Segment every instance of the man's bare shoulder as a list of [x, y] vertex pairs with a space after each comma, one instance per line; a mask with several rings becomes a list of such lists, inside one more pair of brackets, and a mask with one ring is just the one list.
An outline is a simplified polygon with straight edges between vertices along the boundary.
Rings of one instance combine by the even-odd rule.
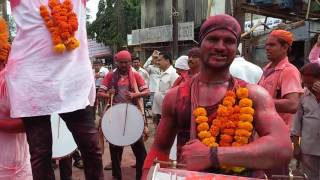
[[250, 98], [255, 99], [261, 99], [262, 101], [264, 100], [260, 98], [264, 98], [271, 99], [271, 97], [268, 91], [259, 85], [255, 84], [248, 84], [247, 87], [249, 90], [249, 94]]

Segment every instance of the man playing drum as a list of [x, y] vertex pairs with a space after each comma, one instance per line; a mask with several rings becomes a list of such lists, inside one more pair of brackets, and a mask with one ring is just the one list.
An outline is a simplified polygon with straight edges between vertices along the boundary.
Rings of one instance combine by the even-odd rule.
[[[232, 17], [228, 15], [216, 15], [208, 18], [202, 25], [200, 31], [201, 68], [200, 72], [189, 81], [175, 88], [171, 89], [165, 98], [163, 104], [162, 119], [157, 130], [155, 140], [148, 154], [144, 164], [143, 179], [145, 179], [149, 170], [152, 165], [155, 158], [164, 161], [168, 160], [168, 154], [176, 133], [178, 138], [178, 162], [185, 164], [187, 170], [200, 171], [210, 171], [217, 168], [227, 170], [231, 167], [241, 167], [253, 169], [267, 169], [279, 164], [285, 164], [292, 158], [292, 149], [289, 135], [286, 135], [289, 130], [276, 112], [273, 101], [267, 91], [257, 85], [252, 84], [248, 84], [231, 76], [229, 72], [229, 67], [235, 57], [240, 38], [241, 29], [239, 23]], [[233, 103], [225, 101], [228, 96], [233, 97], [240, 97], [246, 100], [238, 102], [241, 108], [240, 115], [244, 106], [244, 112], [248, 111], [255, 115], [249, 119], [247, 113], [244, 117], [235, 115], [232, 122], [230, 119], [223, 119], [222, 115], [226, 114], [231, 115], [229, 109]], [[204, 127], [194, 125], [198, 120], [193, 117], [197, 114], [202, 114], [205, 118], [202, 119], [203, 122], [212, 121], [209, 137], [211, 136], [212, 142], [200, 141], [196, 138], [200, 136], [194, 132]], [[245, 127], [252, 130], [252, 122], [254, 118], [254, 131], [260, 136], [248, 143], [249, 137], [243, 138], [239, 134], [246, 134], [245, 131], [235, 131], [231, 128], [236, 128]], [[223, 134], [219, 137], [214, 134], [216, 126], [221, 131], [216, 134]], [[201, 113], [195, 110], [199, 109], [203, 109]], [[230, 126], [230, 129], [221, 129], [228, 126]], [[252, 109], [246, 106], [252, 105]], [[230, 134], [236, 134], [233, 138]], [[236, 121], [237, 116], [240, 120]], [[214, 141], [220, 141], [218, 144]], [[221, 124], [214, 124], [217, 122]]]
[[94, 83], [94, 79], [89, 58], [86, 30], [86, 0], [10, 0], [11, 10], [12, 14], [17, 26], [17, 33], [12, 44], [11, 51], [7, 65], [6, 79], [11, 108], [11, 117], [15, 118], [22, 117], [24, 127], [26, 131], [27, 139], [30, 149], [33, 178], [35, 180], [51, 180], [55, 179], [51, 162], [52, 154], [52, 137], [50, 121], [50, 115], [54, 113], [58, 113], [66, 123], [76, 142], [83, 158], [85, 175], [86, 179], [103, 180], [103, 170], [101, 153], [98, 143], [98, 131], [93, 120], [92, 111], [89, 105], [93, 105], [95, 97]]
[[[98, 95], [107, 99], [108, 100], [112, 100], [111, 104], [127, 103], [131, 103], [137, 105], [139, 109], [143, 109], [137, 101], [138, 98], [145, 97], [149, 96], [149, 90], [145, 84], [144, 80], [139, 73], [132, 70], [131, 65], [131, 54], [127, 51], [124, 50], [119, 52], [115, 55], [115, 59], [117, 63], [117, 69], [113, 72], [108, 73], [103, 80], [99, 90]], [[114, 178], [118, 179], [122, 179], [121, 168], [120, 166], [122, 157], [123, 147], [114, 145], [109, 142], [109, 147], [111, 155], [112, 167], [112, 174]], [[136, 157], [136, 179], [140, 180], [142, 173], [142, 168], [144, 160], [146, 156], [146, 151], [142, 137], [137, 141], [131, 145], [131, 147]], [[145, 131], [147, 130], [145, 127]]]

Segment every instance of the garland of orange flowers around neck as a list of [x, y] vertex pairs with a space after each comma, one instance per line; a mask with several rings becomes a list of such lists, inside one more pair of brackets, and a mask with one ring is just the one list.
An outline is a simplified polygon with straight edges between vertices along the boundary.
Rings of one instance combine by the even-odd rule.
[[[54, 52], [58, 53], [62, 53], [66, 50], [71, 51], [79, 47], [80, 43], [75, 37], [75, 33], [78, 29], [78, 21], [77, 16], [75, 12], [73, 12], [73, 5], [71, 0], [66, 0], [62, 3], [58, 0], [48, 0], [48, 7], [46, 5], [41, 5], [39, 9], [40, 9], [40, 14], [44, 21], [46, 26], [50, 33], [53, 44], [53, 48]], [[50, 13], [48, 8], [49, 7], [50, 9]]]
[[[253, 103], [251, 99], [249, 99], [249, 90], [246, 88], [241, 88], [237, 88], [236, 93], [232, 91], [227, 91], [225, 96], [222, 102], [219, 106], [217, 110], [217, 115], [211, 122], [208, 118], [207, 113], [205, 108], [201, 107], [196, 108], [193, 113], [197, 124], [197, 135], [200, 140], [204, 144], [209, 147], [228, 147], [232, 146], [235, 147], [242, 146], [248, 143], [253, 130], [253, 124], [252, 126], [254, 110], [252, 107]], [[238, 167], [233, 167], [226, 165], [221, 165], [220, 168], [227, 172], [242, 173], [246, 168]]]

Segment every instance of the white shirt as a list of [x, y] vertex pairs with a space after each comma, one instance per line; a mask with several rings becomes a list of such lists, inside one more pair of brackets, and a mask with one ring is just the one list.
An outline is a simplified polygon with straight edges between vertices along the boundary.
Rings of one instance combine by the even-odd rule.
[[242, 57], [236, 57], [231, 65], [229, 70], [231, 75], [235, 77], [243, 80], [249, 83], [257, 84], [260, 79], [263, 73], [263, 70], [258, 66], [248, 61], [247, 61]]
[[12, 14], [17, 25], [17, 34], [13, 42], [7, 66], [8, 72], [6, 77], [11, 105], [11, 117], [25, 117], [47, 115], [55, 113], [60, 113], [71, 112], [80, 109], [84, 109], [89, 103], [93, 104], [95, 97], [94, 90], [94, 78], [89, 58], [86, 27], [86, 13], [85, 0], [72, 0], [73, 4], [73, 11], [77, 14], [79, 26], [74, 36], [80, 41], [80, 47], [72, 51], [67, 51], [62, 54], [53, 53], [53, 47], [50, 33], [46, 27], [44, 22], [39, 13], [39, 8], [41, 4], [47, 4], [49, 0], [25, 0], [15, 1], [11, 0]]
[[160, 69], [157, 67], [151, 64], [152, 59], [151, 55], [146, 62], [143, 67], [149, 74], [149, 84], [148, 82], [150, 92], [156, 92], [156, 89], [157, 91], [159, 85], [158, 82], [159, 84], [160, 73]]
[[148, 72], [144, 69], [140, 67], [139, 66], [139, 70], [137, 72], [142, 76], [144, 80], [146, 85], [148, 86], [149, 84], [149, 76]]
[[103, 66], [102, 66], [99, 71], [98, 74], [99, 76], [96, 80], [96, 87], [99, 87], [100, 86], [102, 81], [106, 74], [108, 74], [109, 71], [108, 68], [107, 68]]
[[154, 100], [152, 108], [152, 112], [155, 114], [161, 114], [162, 110], [162, 106], [163, 100], [166, 94], [170, 88], [171, 88], [175, 81], [179, 76], [176, 72], [175, 68], [172, 67], [174, 66], [170, 66], [167, 70], [161, 73], [159, 81], [159, 86], [156, 92], [155, 93]]

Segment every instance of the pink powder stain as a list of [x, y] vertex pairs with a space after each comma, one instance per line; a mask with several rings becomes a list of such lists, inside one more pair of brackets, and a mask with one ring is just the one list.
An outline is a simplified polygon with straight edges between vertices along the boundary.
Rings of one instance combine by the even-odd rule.
[[84, 5], [85, 7], [86, 5], [86, 0], [82, 0], [82, 2]]
[[10, 0], [11, 11], [12, 9], [12, 12], [14, 8], [19, 5], [21, 0]]

